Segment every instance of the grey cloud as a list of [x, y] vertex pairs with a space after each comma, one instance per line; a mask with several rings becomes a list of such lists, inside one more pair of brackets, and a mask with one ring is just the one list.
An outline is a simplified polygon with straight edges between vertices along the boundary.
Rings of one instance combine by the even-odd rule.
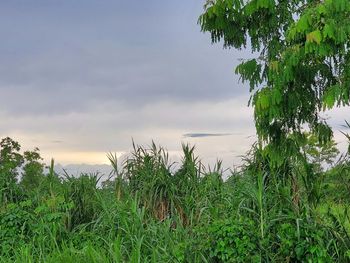
[[200, 138], [211, 137], [215, 137], [230, 136], [234, 134], [231, 133], [188, 133], [183, 135], [184, 138]]
[[[0, 109], [11, 114], [31, 115], [46, 114], [64, 114], [68, 112], [83, 112], [95, 105], [110, 102], [128, 107], [137, 107], [155, 103], [162, 100], [182, 101], [191, 103], [201, 101], [220, 101], [246, 92], [245, 88], [238, 84], [238, 77], [233, 74], [233, 68], [240, 53], [222, 50], [220, 46], [211, 46], [209, 36], [202, 34], [196, 20], [202, 9], [202, 3], [195, 1], [185, 1], [174, 4], [155, 1], [139, 6], [132, 3], [127, 4], [123, 1], [112, 2], [90, 1], [79, 10], [67, 4], [46, 4], [41, 2], [33, 7], [22, 2], [19, 9], [10, 4], [0, 4], [6, 7], [1, 16], [0, 36], [6, 40], [2, 45], [0, 68]], [[7, 29], [9, 24], [14, 26], [15, 34]], [[170, 13], [165, 15], [163, 11], [169, 9]]]
[[[83, 111], [90, 107], [100, 103], [111, 102], [129, 105], [133, 107], [137, 105], [146, 105], [161, 100], [185, 101], [189, 102], [204, 101], [219, 101], [238, 94], [242, 94], [245, 90], [239, 85], [235, 86], [234, 76], [231, 70], [230, 62], [224, 63], [220, 60], [214, 60], [217, 52], [210, 52], [206, 58], [198, 58], [198, 54], [185, 56], [186, 50], [172, 51], [174, 54], [158, 54], [156, 58], [150, 54], [144, 58], [140, 55], [132, 64], [127, 57], [129, 53], [136, 52], [131, 50], [120, 55], [114, 59], [109, 58], [110, 54], [99, 54], [105, 60], [100, 62], [85, 62], [83, 57], [78, 56], [71, 58], [61, 57], [56, 59], [50, 55], [46, 59], [38, 57], [38, 61], [30, 61], [23, 65], [0, 65], [0, 88], [2, 95], [0, 99], [1, 107], [11, 113], [30, 114], [61, 113], [77, 111]], [[201, 55], [206, 56], [204, 51]]]

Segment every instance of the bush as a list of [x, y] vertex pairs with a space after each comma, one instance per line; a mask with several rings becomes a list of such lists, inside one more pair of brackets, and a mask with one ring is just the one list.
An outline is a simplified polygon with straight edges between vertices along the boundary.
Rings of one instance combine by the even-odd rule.
[[25, 201], [18, 204], [9, 204], [0, 211], [0, 259], [2, 256], [11, 257], [15, 253], [16, 248], [30, 241], [33, 234], [33, 226], [35, 222], [35, 217], [30, 211], [31, 205], [32, 205], [31, 201]]
[[260, 262], [261, 260], [259, 244], [259, 240], [257, 228], [253, 221], [246, 218], [240, 219], [230, 219], [215, 221], [206, 229], [203, 229], [201, 240], [206, 240], [204, 247], [204, 251], [209, 257], [212, 262]]
[[304, 218], [291, 221], [286, 221], [277, 223], [270, 229], [270, 233], [268, 237], [268, 241], [270, 245], [266, 247], [271, 261], [276, 262], [332, 262], [335, 260], [342, 262], [344, 260], [343, 255], [337, 254], [340, 249], [340, 244], [336, 237], [331, 229], [318, 223], [315, 218]]

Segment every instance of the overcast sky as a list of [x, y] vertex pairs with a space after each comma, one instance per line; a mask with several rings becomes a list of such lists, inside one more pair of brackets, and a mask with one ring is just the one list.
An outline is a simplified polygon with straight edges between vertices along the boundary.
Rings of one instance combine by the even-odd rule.
[[[19, 141], [26, 149], [38, 146], [46, 160], [53, 157], [60, 163], [107, 163], [105, 153], [111, 151], [122, 154], [130, 150], [132, 137], [138, 144], [149, 144], [152, 139], [163, 145], [175, 156], [181, 150], [181, 141], [197, 145], [197, 153], [206, 161], [211, 162], [217, 158], [224, 159], [226, 165], [237, 164], [240, 155], [244, 154], [254, 140], [254, 131], [252, 111], [247, 105], [249, 95], [247, 87], [239, 82], [238, 77], [232, 72], [240, 59], [249, 57], [249, 51], [224, 50], [221, 45], [211, 45], [210, 35], [201, 33], [197, 20], [202, 11], [204, 0], [180, 0], [176, 1], [152, 0], [146, 1], [106, 0], [12, 0], [0, 2], [0, 137], [10, 136]], [[337, 128], [344, 117], [344, 111], [340, 111], [333, 122]]]

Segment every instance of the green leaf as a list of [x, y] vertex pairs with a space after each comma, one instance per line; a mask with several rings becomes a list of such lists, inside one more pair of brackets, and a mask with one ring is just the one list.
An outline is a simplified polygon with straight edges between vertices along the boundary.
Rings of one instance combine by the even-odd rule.
[[308, 17], [305, 15], [303, 16], [302, 16], [299, 20], [296, 25], [296, 28], [297, 32], [304, 32], [309, 29]]
[[324, 26], [323, 33], [324, 38], [335, 39], [335, 31], [334, 26], [330, 24], [327, 24]]
[[272, 7], [272, 5], [271, 0], [258, 0], [257, 3], [257, 7], [260, 8], [268, 8]]
[[307, 42], [315, 43], [320, 44], [322, 40], [322, 36], [320, 30], [316, 30], [306, 35], [306, 38]]
[[319, 15], [323, 15], [327, 13], [327, 7], [326, 9], [325, 5], [322, 4], [318, 6], [317, 11]]

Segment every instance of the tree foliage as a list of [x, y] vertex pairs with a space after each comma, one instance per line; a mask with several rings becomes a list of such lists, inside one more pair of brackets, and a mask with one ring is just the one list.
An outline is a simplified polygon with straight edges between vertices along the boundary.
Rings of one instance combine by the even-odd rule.
[[336, 146], [337, 145], [333, 139], [329, 141], [326, 143], [321, 143], [318, 141], [316, 136], [312, 134], [306, 134], [306, 139], [305, 143], [302, 147], [308, 159], [314, 166], [316, 171], [319, 172], [323, 171], [323, 168], [329, 166], [333, 164], [334, 160], [338, 155], [339, 151]]
[[199, 20], [203, 32], [210, 32], [213, 42], [223, 41], [225, 48], [244, 48], [249, 46], [255, 54], [259, 54], [257, 58], [245, 61], [236, 68], [236, 73], [240, 74], [242, 81], [247, 81], [250, 85], [250, 90], [252, 94], [251, 102], [255, 110], [255, 119], [257, 132], [261, 141], [274, 144], [281, 155], [281, 142], [286, 155], [294, 148], [285, 143], [289, 133], [300, 133], [304, 126], [308, 125], [311, 132], [317, 136], [320, 142], [325, 142], [331, 139], [332, 131], [325, 121], [320, 117], [320, 112], [335, 106], [349, 105], [350, 73], [350, 56], [349, 52], [350, 36], [350, 2], [346, 0], [248, 0], [209, 0], [206, 5], [204, 13]]
[[23, 169], [23, 177], [21, 182], [23, 186], [29, 190], [33, 189], [39, 185], [42, 178], [43, 177], [44, 165], [42, 162], [42, 158], [40, 155], [39, 150], [40, 149], [36, 148], [32, 151], [25, 151], [23, 155], [25, 162]]
[[0, 141], [0, 203], [4, 202], [13, 201], [16, 199], [17, 183], [18, 169], [23, 162], [23, 157], [19, 152], [21, 147], [19, 143], [15, 141], [8, 137], [5, 138]]

